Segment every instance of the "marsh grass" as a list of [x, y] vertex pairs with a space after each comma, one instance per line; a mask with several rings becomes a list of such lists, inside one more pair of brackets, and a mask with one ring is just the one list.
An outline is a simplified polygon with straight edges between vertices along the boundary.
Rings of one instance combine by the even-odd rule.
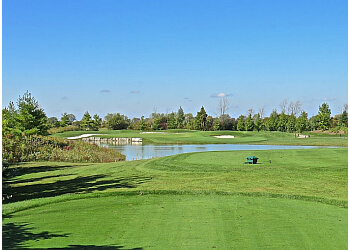
[[125, 156], [114, 150], [106, 148], [103, 148], [80, 141], [71, 141], [63, 139], [43, 136], [18, 136], [10, 135], [2, 138], [2, 160], [13, 164], [13, 163], [33, 161], [49, 161], [72, 162], [112, 162], [125, 160]]

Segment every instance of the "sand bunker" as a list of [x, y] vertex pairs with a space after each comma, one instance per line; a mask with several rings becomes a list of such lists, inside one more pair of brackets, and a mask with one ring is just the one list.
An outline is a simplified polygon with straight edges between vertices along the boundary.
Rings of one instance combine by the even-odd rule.
[[229, 139], [236, 138], [234, 136], [230, 135], [221, 135], [219, 136], [213, 136], [216, 138]]
[[72, 137], [68, 137], [67, 139], [79, 139], [92, 136], [97, 135], [107, 135], [105, 134], [85, 134], [81, 135]]

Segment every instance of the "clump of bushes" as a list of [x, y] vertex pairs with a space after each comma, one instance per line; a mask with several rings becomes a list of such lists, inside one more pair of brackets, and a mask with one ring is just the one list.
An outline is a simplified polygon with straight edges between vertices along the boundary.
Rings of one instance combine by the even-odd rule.
[[121, 161], [125, 160], [125, 156], [115, 150], [106, 148], [101, 148], [96, 145], [88, 144], [81, 141], [72, 141], [56, 138], [34, 135], [28, 136], [7, 134], [9, 135], [3, 136], [2, 145], [2, 161], [10, 164], [22, 162], [35, 161], [52, 161], [75, 162], [97, 162], [99, 163]]
[[48, 133], [51, 134], [61, 133], [71, 131], [78, 131], [82, 129], [78, 126], [74, 125], [67, 125], [69, 126], [59, 127], [53, 127], [48, 130]]

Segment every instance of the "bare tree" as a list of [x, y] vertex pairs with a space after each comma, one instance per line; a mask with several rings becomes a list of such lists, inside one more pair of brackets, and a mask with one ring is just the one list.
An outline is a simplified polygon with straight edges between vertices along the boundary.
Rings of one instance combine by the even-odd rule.
[[218, 109], [220, 116], [225, 114], [226, 111], [229, 110], [230, 106], [228, 101], [227, 99], [223, 97], [223, 98], [219, 100], [218, 107]]
[[279, 107], [280, 105], [281, 113], [286, 113], [287, 109], [288, 100], [286, 99], [285, 99], [280, 103]]
[[294, 105], [294, 109], [293, 110], [295, 115], [300, 114], [302, 110], [302, 102], [299, 100], [297, 100]]
[[288, 106], [288, 114], [294, 114], [293, 110], [294, 108], [294, 103], [291, 101]]
[[254, 110], [251, 108], [249, 109], [248, 110], [248, 116], [253, 114]]
[[302, 109], [302, 104], [300, 100], [297, 100], [295, 103], [291, 102], [290, 103], [288, 107], [288, 114], [292, 114], [296, 115], [300, 113]]
[[344, 105], [338, 108], [338, 109], [341, 115], [345, 110], [347, 113], [348, 109], [348, 104], [344, 104]]
[[263, 118], [265, 114], [265, 107], [264, 106], [260, 108], [259, 111], [260, 117]]

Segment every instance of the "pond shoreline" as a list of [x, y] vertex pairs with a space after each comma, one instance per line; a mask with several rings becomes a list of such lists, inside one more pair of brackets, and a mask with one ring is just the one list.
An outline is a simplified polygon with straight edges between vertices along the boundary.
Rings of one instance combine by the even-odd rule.
[[203, 152], [226, 151], [244, 151], [269, 150], [280, 150], [303, 149], [328, 148], [339, 148], [336, 146], [310, 146], [288, 145], [274, 145], [240, 144], [116, 144], [98, 143], [98, 145], [103, 147], [112, 148], [127, 156], [126, 157], [126, 161], [127, 161], [156, 158], [161, 157], [180, 154], [188, 153]]

